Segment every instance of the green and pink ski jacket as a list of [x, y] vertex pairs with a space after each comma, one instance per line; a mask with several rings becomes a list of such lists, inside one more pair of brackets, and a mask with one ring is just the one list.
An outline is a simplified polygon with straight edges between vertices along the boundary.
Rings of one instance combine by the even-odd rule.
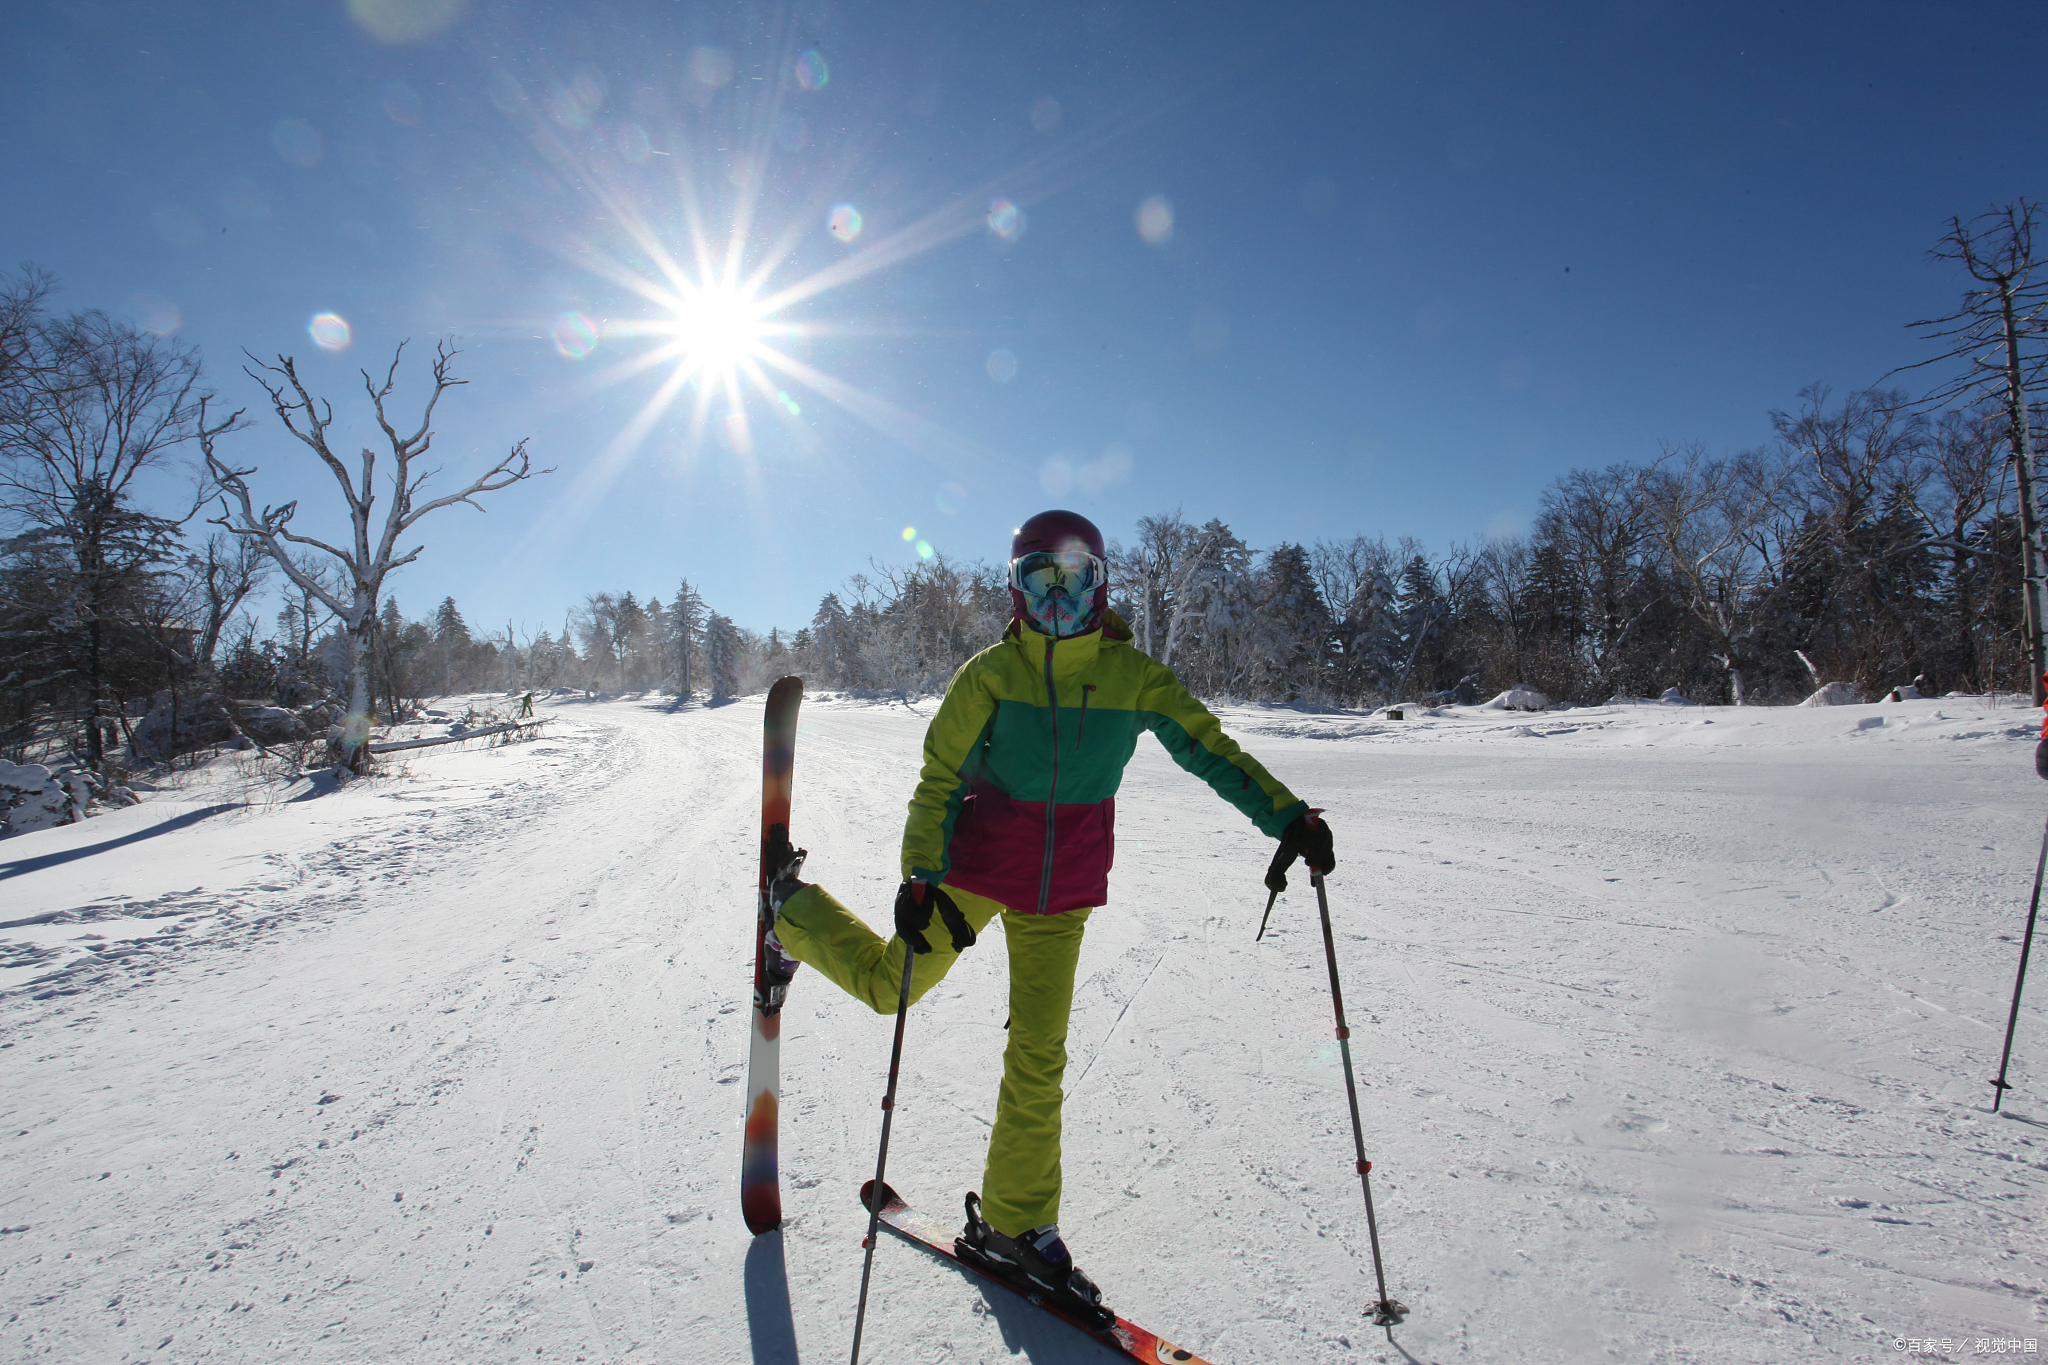
[[1274, 839], [1307, 807], [1223, 732], [1220, 722], [1164, 666], [1131, 646], [1131, 631], [1114, 613], [1106, 612], [1101, 630], [1058, 641], [1014, 620], [1002, 641], [971, 658], [954, 676], [926, 734], [921, 779], [910, 803], [901, 856], [905, 878], [963, 888], [1024, 913], [1051, 914], [1104, 904], [1114, 852], [1114, 798], [1141, 731], [1152, 731], [1180, 766], [1198, 776]]

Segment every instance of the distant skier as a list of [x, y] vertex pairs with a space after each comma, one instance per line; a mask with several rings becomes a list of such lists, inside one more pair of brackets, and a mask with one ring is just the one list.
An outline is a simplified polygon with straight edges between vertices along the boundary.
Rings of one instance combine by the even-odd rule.
[[[1002, 1079], [979, 1199], [970, 1194], [961, 1251], [999, 1272], [1091, 1306], [1101, 1302], [1098, 1289], [1074, 1264], [1060, 1234], [1062, 1077], [1076, 968], [1085, 923], [1105, 898], [1113, 851], [1114, 797], [1141, 731], [1151, 730], [1179, 763], [1320, 872], [1334, 867], [1330, 830], [1307, 806], [1225, 735], [1218, 720], [1163, 665], [1134, 649], [1126, 624], [1109, 610], [1104, 541], [1094, 524], [1073, 512], [1049, 511], [1030, 518], [1013, 536], [1010, 571], [1013, 618], [1003, 638], [958, 670], [927, 730], [921, 779], [910, 801], [895, 914], [896, 936], [886, 942], [824, 890], [796, 879], [803, 855], [795, 850], [770, 895], [778, 915], [766, 941], [775, 951], [772, 992], [777, 1001], [801, 961], [880, 1013], [895, 1012], [906, 951], [914, 949], [913, 1001], [935, 985], [990, 921], [1001, 915], [1010, 964], [1010, 1022]], [[928, 939], [935, 912], [947, 932]]]
[[533, 712], [533, 693], [529, 691], [524, 694], [518, 718], [523, 719], [531, 717]]

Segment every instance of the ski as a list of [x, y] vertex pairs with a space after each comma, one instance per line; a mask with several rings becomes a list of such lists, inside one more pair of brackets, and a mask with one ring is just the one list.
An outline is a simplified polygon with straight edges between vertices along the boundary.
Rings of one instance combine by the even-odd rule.
[[[908, 1205], [890, 1185], [881, 1186], [880, 1222], [899, 1236], [1005, 1288], [1142, 1365], [1210, 1365], [1200, 1357], [1159, 1337], [1154, 1333], [1103, 1309], [1111, 1321], [1100, 1327], [1034, 1289], [1017, 1283], [957, 1253], [954, 1228]], [[872, 1209], [873, 1181], [867, 1181], [860, 1189], [863, 1207]]]
[[764, 716], [763, 787], [760, 863], [755, 938], [756, 954], [741, 1175], [742, 1213], [749, 1230], [757, 1235], [776, 1229], [781, 1223], [778, 1152], [780, 1002], [770, 1002], [764, 981], [766, 948], [763, 941], [773, 916], [769, 895], [770, 867], [769, 849], [779, 829], [787, 843], [796, 721], [802, 696], [802, 678], [791, 676], [778, 680], [769, 691]]

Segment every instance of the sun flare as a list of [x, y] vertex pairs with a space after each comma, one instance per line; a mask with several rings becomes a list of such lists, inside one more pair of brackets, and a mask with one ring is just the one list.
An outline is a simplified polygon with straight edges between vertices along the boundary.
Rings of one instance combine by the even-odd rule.
[[682, 363], [713, 376], [725, 374], [756, 358], [764, 336], [764, 311], [751, 294], [742, 289], [715, 285], [702, 288], [682, 298], [674, 308], [672, 317], [649, 329], [672, 337]]

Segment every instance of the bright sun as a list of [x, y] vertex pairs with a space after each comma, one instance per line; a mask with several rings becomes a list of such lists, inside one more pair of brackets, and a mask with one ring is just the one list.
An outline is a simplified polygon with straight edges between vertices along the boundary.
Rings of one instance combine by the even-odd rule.
[[670, 333], [686, 367], [712, 374], [728, 373], [754, 359], [763, 336], [763, 311], [748, 291], [714, 284], [685, 296], [675, 306], [672, 320], [656, 329]]

